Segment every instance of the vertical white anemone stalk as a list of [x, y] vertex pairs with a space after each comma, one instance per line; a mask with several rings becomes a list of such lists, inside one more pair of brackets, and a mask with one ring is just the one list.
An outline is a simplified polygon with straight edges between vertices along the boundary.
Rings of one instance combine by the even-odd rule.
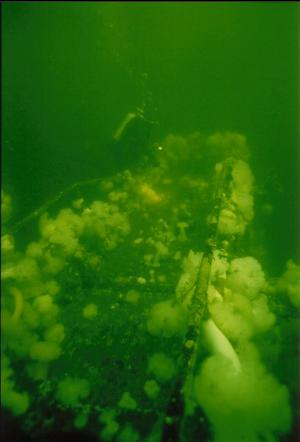
[[24, 301], [23, 296], [21, 292], [18, 288], [14, 287], [13, 286], [10, 290], [11, 293], [14, 299], [14, 305], [15, 303], [14, 310], [14, 311], [11, 318], [15, 323], [18, 322], [19, 319], [22, 314], [24, 306]]
[[225, 357], [230, 360], [234, 369], [236, 373], [239, 373], [241, 369], [240, 361], [238, 356], [232, 345], [228, 339], [217, 326], [212, 319], [208, 319], [208, 320], [204, 322], [203, 327], [204, 335], [207, 347], [209, 351], [213, 354], [219, 354]]

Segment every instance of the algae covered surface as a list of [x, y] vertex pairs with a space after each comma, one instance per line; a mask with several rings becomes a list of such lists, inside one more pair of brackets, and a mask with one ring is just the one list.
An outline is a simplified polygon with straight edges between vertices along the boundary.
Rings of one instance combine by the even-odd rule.
[[3, 62], [3, 153], [1, 207], [1, 430], [5, 440], [83, 440], [133, 442], [179, 441], [254, 442], [297, 441], [299, 422], [299, 311], [300, 305], [298, 141], [298, 4], [289, 3], [152, 3], [140, 2], [66, 3], [18, 2], [2, 4]]

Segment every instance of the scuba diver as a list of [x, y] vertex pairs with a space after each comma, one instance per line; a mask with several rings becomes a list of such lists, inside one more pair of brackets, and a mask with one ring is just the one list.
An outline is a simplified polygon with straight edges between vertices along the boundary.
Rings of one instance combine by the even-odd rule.
[[149, 120], [145, 117], [143, 108], [136, 108], [135, 112], [129, 112], [125, 117], [115, 132], [109, 147], [111, 159], [116, 172], [129, 168], [153, 163], [155, 156], [155, 146], [151, 142], [153, 132], [153, 128], [157, 123]]

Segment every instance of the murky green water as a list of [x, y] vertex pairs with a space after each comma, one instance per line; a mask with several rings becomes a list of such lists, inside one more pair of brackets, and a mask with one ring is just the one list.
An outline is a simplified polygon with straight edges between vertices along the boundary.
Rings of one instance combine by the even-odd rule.
[[29, 3], [2, 4], [3, 93], [2, 238], [2, 335], [1, 355], [2, 425], [7, 439], [50, 441], [57, 439], [133, 442], [176, 441], [259, 442], [296, 440], [299, 417], [299, 308], [300, 304], [299, 229], [299, 104], [298, 5], [293, 3], [82, 3]]

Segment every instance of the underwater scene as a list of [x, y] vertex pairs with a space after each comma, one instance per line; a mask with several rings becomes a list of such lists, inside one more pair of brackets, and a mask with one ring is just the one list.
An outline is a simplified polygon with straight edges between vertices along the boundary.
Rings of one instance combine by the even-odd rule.
[[1, 4], [2, 39], [1, 328], [1, 439], [5, 441], [228, 442], [291, 442], [300, 440], [300, 381], [299, 100], [299, 4], [291, 2], [5, 2]]

